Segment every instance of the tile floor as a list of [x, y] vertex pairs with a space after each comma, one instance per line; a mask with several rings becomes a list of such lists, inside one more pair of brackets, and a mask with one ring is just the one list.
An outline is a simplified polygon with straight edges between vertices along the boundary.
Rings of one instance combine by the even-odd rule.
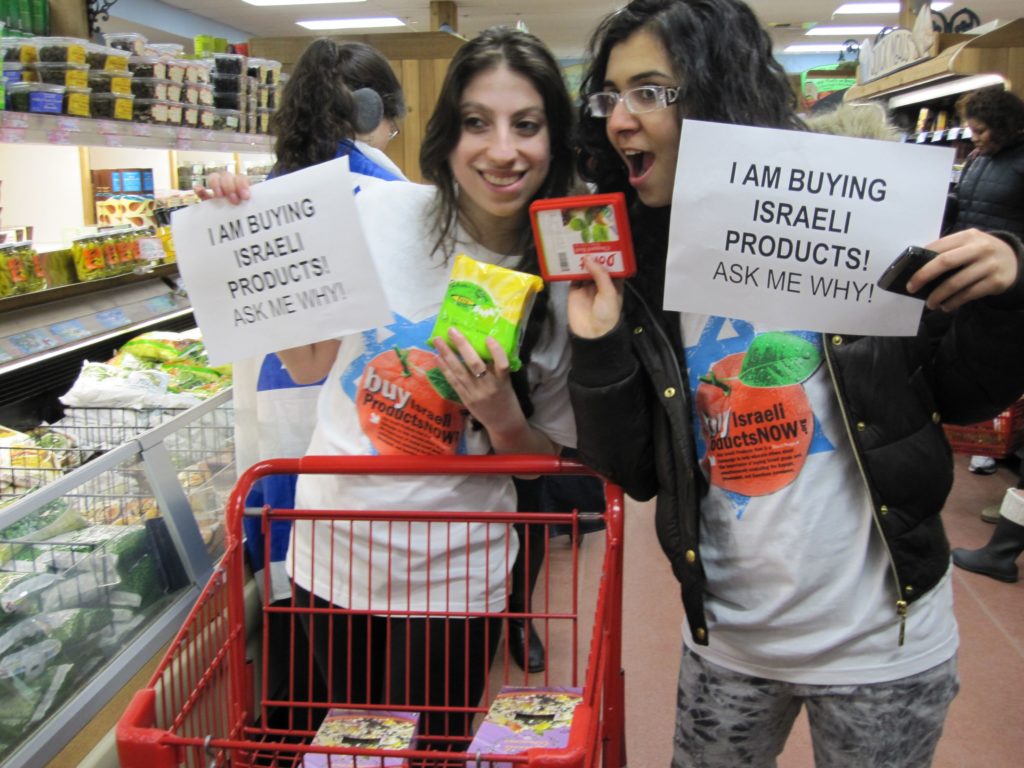
[[[1009, 585], [956, 569], [954, 576], [955, 604], [961, 635], [960, 663], [961, 691], [953, 705], [932, 768], [1005, 768], [1020, 764], [1024, 749], [1024, 581]], [[655, 539], [652, 525], [653, 503], [627, 505], [623, 632], [624, 665], [626, 673], [626, 730], [628, 761], [631, 768], [667, 768], [670, 760], [682, 611], [676, 583]], [[999, 502], [1006, 488], [1015, 484], [1018, 475], [1005, 461], [994, 476], [975, 476], [966, 471], [968, 456], [956, 456], [957, 479], [943, 515], [951, 545], [975, 548], [987, 542], [993, 527], [977, 518], [982, 506]], [[811, 768], [813, 762], [806, 720], [799, 720], [779, 761], [779, 768]], [[595, 583], [585, 561], [602, 553], [601, 534], [589, 534], [581, 544], [586, 554], [580, 573], [583, 586]], [[559, 546], [568, 551], [564, 538], [552, 540], [552, 578], [556, 578]]]

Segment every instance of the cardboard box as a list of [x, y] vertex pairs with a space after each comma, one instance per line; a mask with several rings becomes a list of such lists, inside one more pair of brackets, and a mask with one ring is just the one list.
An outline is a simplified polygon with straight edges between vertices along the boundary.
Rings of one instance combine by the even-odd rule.
[[[487, 754], [519, 754], [532, 748], [558, 749], [566, 746], [575, 709], [582, 700], [582, 689], [571, 687], [529, 688], [505, 686], [497, 695], [466, 753], [471, 757]], [[513, 768], [511, 763], [482, 761], [479, 768]], [[467, 768], [477, 768], [478, 764], [474, 758], [467, 761]]]
[[[398, 750], [413, 748], [420, 713], [405, 711], [394, 711], [334, 708], [329, 711], [310, 745], [357, 748], [369, 750], [377, 749]], [[303, 768], [360, 768], [364, 766], [378, 768], [406, 768], [408, 762], [402, 757], [380, 757], [353, 755], [306, 754], [302, 763]]]
[[153, 175], [152, 168], [132, 168], [130, 169], [105, 169], [92, 171], [92, 177], [97, 226], [104, 227], [126, 225], [134, 227], [156, 227], [157, 223], [154, 216], [155, 202]]

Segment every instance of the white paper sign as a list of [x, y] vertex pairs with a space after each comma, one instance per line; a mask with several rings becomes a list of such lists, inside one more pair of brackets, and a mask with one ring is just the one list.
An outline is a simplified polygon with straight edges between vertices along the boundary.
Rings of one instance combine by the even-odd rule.
[[172, 214], [172, 230], [180, 271], [212, 364], [220, 364], [378, 327], [390, 321], [391, 315], [359, 221], [347, 158], [340, 158], [255, 185], [250, 200], [236, 206], [217, 198]]
[[871, 335], [915, 335], [924, 302], [890, 293], [874, 285], [887, 266], [909, 245], [924, 245], [938, 237], [954, 154], [953, 149], [794, 131], [746, 127], [686, 120], [683, 127], [673, 199], [664, 304], [667, 309], [737, 318], [792, 329]]

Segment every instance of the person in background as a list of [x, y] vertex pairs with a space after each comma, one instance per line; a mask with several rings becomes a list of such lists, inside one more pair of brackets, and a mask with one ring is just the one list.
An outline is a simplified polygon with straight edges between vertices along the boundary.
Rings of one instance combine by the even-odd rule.
[[[324, 38], [315, 40], [302, 52], [283, 91], [279, 109], [272, 115], [270, 129], [275, 138], [275, 163], [271, 176], [278, 176], [339, 157], [348, 157], [356, 189], [406, 178], [382, 150], [398, 132], [398, 124], [407, 110], [402, 89], [387, 59], [373, 47], [359, 42], [340, 43]], [[264, 458], [303, 456], [315, 427], [316, 403], [322, 381], [300, 386], [291, 379], [276, 353], [234, 364], [235, 443], [241, 468]], [[269, 568], [270, 587], [274, 600], [291, 600], [291, 587], [284, 565], [292, 523], [276, 519], [271, 525], [269, 564], [264, 562], [266, 544], [258, 517], [244, 520], [247, 553], [261, 593], [264, 587], [263, 567]], [[295, 476], [277, 475], [260, 480], [246, 501], [250, 507], [294, 508]], [[282, 648], [295, 647], [294, 669], [305, 670], [304, 639], [291, 643], [292, 631], [290, 617], [280, 613], [270, 614], [272, 640]], [[289, 678], [282, 654], [273, 654], [270, 674], [283, 682]], [[299, 683], [307, 679], [306, 673], [290, 676]]]
[[[955, 189], [951, 195], [947, 216], [953, 219], [949, 232], [961, 231], [973, 227], [987, 231], [996, 230], [1012, 232], [1018, 237], [1024, 237], [1024, 102], [1015, 93], [997, 88], [990, 88], [964, 95], [958, 102], [957, 107], [963, 124], [970, 128], [974, 149], [968, 156]], [[996, 472], [996, 461], [992, 457], [976, 455], [971, 457], [969, 468], [972, 473], [988, 475]], [[982, 512], [982, 519], [989, 523], [1000, 519], [999, 507]]]
[[[589, 265], [593, 280], [574, 285], [569, 300], [572, 355], [570, 386], [581, 454], [588, 463], [640, 501], [656, 496], [655, 527], [680, 586], [685, 615], [673, 763], [676, 768], [774, 767], [800, 709], [806, 707], [818, 767], [928, 766], [958, 685], [949, 548], [939, 514], [954, 479], [951, 452], [940, 422], [969, 423], [998, 413], [1024, 389], [1024, 358], [1019, 353], [1024, 323], [1023, 247], [1015, 235], [966, 230], [926, 244], [939, 255], [909, 280], [911, 290], [940, 275], [949, 275], [930, 294], [917, 338], [865, 337], [814, 333], [728, 318], [665, 311], [661, 302], [682, 118], [781, 129], [803, 130], [785, 73], [771, 55], [771, 40], [749, 7], [738, 0], [634, 0], [601, 21], [589, 44], [579, 128], [580, 172], [602, 192], [626, 192], [639, 267], [636, 277], [614, 282], [598, 264]], [[758, 389], [757, 409], [798, 408], [813, 427], [804, 449], [766, 480], [759, 465], [739, 483], [711, 471], [708, 444], [729, 434], [739, 363], [746, 356], [800, 362], [799, 393], [787, 386]]]
[[[538, 273], [527, 208], [534, 199], [566, 195], [574, 178], [572, 144], [573, 109], [557, 62], [536, 36], [504, 28], [492, 28], [462, 46], [451, 61], [421, 147], [421, 169], [430, 186], [396, 182], [365, 189], [355, 198], [362, 224], [394, 318], [389, 326], [279, 352], [289, 374], [298, 384], [328, 379], [318, 398], [316, 428], [306, 452], [313, 455], [555, 453], [576, 441], [566, 382], [568, 359], [565, 284], [548, 286], [535, 300], [520, 353], [524, 366], [512, 375], [507, 354], [492, 338], [487, 344], [493, 359], [485, 362], [458, 330], [431, 345], [427, 342], [447, 288], [453, 256], [463, 253], [479, 261]], [[424, 744], [447, 749], [468, 735], [501, 633], [500, 619], [472, 615], [505, 610], [509, 575], [519, 542], [501, 525], [441, 523], [383, 524], [297, 521], [287, 558], [297, 607], [341, 606], [353, 612], [329, 619], [304, 613], [317, 664], [328, 680], [331, 701], [384, 703], [407, 710], [430, 704], [441, 708], [424, 714], [420, 733]], [[450, 475], [432, 477], [300, 476], [295, 503], [303, 509], [513, 510], [516, 499], [511, 477]], [[414, 421], [390, 417], [368, 404], [399, 388], [409, 396], [408, 411], [427, 415]], [[249, 192], [244, 178], [224, 177], [213, 194], [243, 200]], [[416, 374], [437, 368], [454, 392], [454, 397]], [[447, 612], [452, 618], [416, 618], [430, 612]], [[410, 618], [385, 618], [383, 612], [410, 612]], [[434, 423], [449, 425], [439, 437]]]

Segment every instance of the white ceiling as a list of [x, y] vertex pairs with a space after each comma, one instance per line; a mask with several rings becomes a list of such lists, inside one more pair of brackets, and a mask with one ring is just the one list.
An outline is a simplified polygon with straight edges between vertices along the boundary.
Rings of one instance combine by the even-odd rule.
[[[356, 3], [337, 3], [276, 7], [258, 7], [236, 0], [162, 0], [165, 4], [189, 11], [244, 31], [253, 37], [306, 35], [315, 36], [329, 33], [312, 32], [296, 25], [296, 20], [393, 15], [403, 19], [408, 25], [390, 31], [428, 31], [430, 27], [430, 0], [368, 0]], [[521, 19], [529, 30], [545, 41], [560, 58], [581, 57], [587, 37], [598, 19], [623, 4], [623, 0], [457, 0], [459, 33], [467, 38], [493, 24], [514, 24]], [[842, 0], [748, 0], [764, 24], [771, 27], [777, 53], [793, 42], [843, 42], [844, 38], [807, 38], [803, 26], [817, 24], [861, 24], [896, 25], [896, 16], [841, 16], [831, 19], [831, 14]], [[968, 5], [984, 22], [1021, 17], [1022, 0], [973, 0]], [[955, 1], [944, 13], [948, 16], [965, 5]], [[116, 4], [110, 11], [116, 17]]]

